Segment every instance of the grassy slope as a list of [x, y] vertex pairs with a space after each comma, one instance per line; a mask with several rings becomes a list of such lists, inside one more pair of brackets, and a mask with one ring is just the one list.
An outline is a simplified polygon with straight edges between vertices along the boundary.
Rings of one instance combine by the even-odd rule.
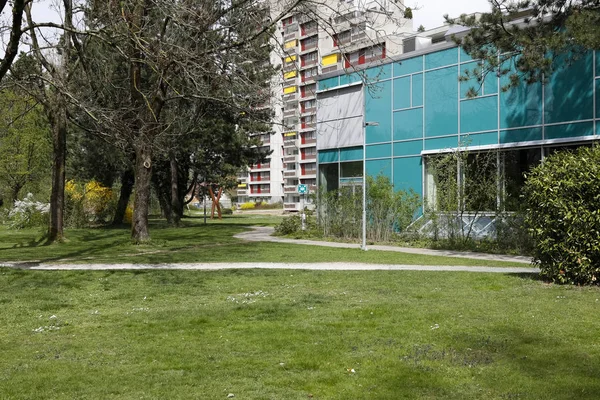
[[0, 261], [80, 262], [85, 263], [114, 263], [119, 262], [138, 263], [189, 262], [324, 262], [330, 261], [341, 262], [347, 261], [392, 264], [511, 266], [523, 266], [523, 264], [407, 254], [402, 253], [373, 251], [365, 253], [357, 249], [340, 249], [277, 243], [256, 243], [242, 241], [231, 237], [235, 234], [247, 230], [249, 225], [271, 225], [277, 222], [280, 217], [258, 216], [231, 217], [225, 218], [221, 221], [211, 221], [203, 226], [201, 217], [185, 219], [181, 228], [172, 228], [159, 221], [153, 221], [151, 227], [152, 243], [138, 246], [131, 244], [127, 228], [103, 229], [73, 229], [67, 231], [67, 242], [59, 245], [44, 246], [40, 240], [41, 236], [39, 230], [10, 231], [5, 228], [0, 228]]
[[235, 271], [63, 272], [0, 269], [0, 392], [3, 399], [51, 398], [56, 399], [221, 399], [233, 392], [238, 399], [339, 399], [596, 399], [600, 388], [599, 289], [560, 287], [517, 276], [464, 273], [380, 272]]

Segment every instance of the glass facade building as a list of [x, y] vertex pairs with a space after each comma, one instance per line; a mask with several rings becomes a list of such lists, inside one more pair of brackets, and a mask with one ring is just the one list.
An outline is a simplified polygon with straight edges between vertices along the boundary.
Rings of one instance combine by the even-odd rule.
[[[435, 200], [435, 183], [428, 173], [428, 160], [440, 154], [467, 150], [473, 161], [477, 154], [494, 153], [498, 157], [491, 172], [503, 177], [498, 186], [506, 197], [517, 196], [524, 172], [554, 149], [593, 143], [600, 138], [600, 52], [589, 52], [570, 63], [558, 61], [556, 71], [545, 83], [525, 84], [503, 90], [509, 82], [508, 76], [487, 75], [481, 84], [476, 80], [464, 81], [465, 71], [474, 69], [477, 63], [453, 43], [445, 41], [418, 52], [404, 54], [392, 61], [348, 74], [332, 74], [321, 76], [318, 82], [317, 133], [319, 184], [331, 190], [348, 182], [361, 183], [362, 172], [357, 180], [357, 163], [365, 162], [366, 175], [375, 176], [381, 174], [389, 177], [396, 189], [412, 189], [432, 204]], [[353, 142], [351, 146], [344, 146], [341, 139], [332, 142], [331, 135], [344, 136], [344, 124], [334, 124], [327, 116], [328, 100], [348, 87], [360, 86], [363, 94], [360, 125], [363, 130], [362, 143]], [[457, 178], [468, 186], [468, 168], [457, 168]], [[319, 142], [327, 142], [329, 146], [319, 146]]]

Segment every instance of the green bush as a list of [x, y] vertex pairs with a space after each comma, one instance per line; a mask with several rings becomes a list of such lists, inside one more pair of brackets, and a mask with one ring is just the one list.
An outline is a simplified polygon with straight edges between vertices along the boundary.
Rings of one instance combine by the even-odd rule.
[[558, 152], [548, 157], [543, 164], [533, 169], [526, 182], [524, 191], [527, 208], [526, 221], [534, 243], [533, 255], [536, 263], [540, 266], [543, 276], [558, 283], [585, 284], [598, 284], [600, 277], [600, 148], [583, 147], [573, 152]]
[[293, 215], [288, 217], [283, 218], [280, 224], [275, 227], [275, 234], [283, 236], [283, 235], [287, 235], [299, 232], [301, 229], [301, 215]]

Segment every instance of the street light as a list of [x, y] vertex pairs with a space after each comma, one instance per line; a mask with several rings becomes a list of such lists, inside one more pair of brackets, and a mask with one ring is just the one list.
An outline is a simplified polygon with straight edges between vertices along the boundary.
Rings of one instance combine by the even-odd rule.
[[366, 224], [367, 220], [366, 215], [366, 128], [369, 126], [379, 126], [379, 122], [364, 122], [363, 127], [364, 131], [363, 138], [363, 163], [362, 192], [363, 196], [362, 203], [362, 241], [361, 250], [367, 251], [366, 238]]

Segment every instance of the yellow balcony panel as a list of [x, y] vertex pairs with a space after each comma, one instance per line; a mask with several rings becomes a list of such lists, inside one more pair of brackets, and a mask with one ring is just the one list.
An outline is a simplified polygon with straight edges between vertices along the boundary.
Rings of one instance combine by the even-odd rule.
[[289, 79], [293, 78], [297, 76], [297, 71], [293, 70], [295, 71], [291, 71], [284, 74], [284, 79]]
[[285, 63], [289, 63], [293, 61], [296, 61], [297, 57], [296, 55], [292, 55], [290, 56], [289, 56], [284, 59]]
[[284, 134], [285, 137], [289, 137], [296, 136], [297, 132], [288, 132]]
[[321, 62], [322, 66], [327, 66], [335, 64], [338, 62], [338, 54], [333, 54], [323, 57]]
[[291, 86], [283, 89], [284, 94], [291, 94], [296, 92], [297, 88], [296, 86]]
[[289, 49], [297, 46], [297, 40], [293, 40], [291, 41], [285, 42], [284, 47], [285, 49]]
[[246, 188], [247, 186], [245, 183], [243, 184], [238, 184], [237, 187], [240, 188]]

